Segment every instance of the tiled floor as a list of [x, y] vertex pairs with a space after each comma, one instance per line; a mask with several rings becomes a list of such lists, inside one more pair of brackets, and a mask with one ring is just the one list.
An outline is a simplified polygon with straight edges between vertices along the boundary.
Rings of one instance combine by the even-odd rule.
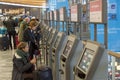
[[9, 50], [5, 51], [0, 51], [0, 80], [11, 80], [12, 70], [12, 59], [14, 52], [14, 50]]

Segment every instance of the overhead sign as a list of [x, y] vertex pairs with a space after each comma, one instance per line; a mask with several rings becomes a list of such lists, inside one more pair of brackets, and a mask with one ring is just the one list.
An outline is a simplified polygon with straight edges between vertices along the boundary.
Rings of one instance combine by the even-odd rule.
[[71, 6], [71, 21], [76, 22], [80, 21], [80, 4], [76, 4], [78, 5]]
[[65, 21], [65, 10], [66, 12], [65, 7], [62, 8], [61, 7], [59, 11], [60, 15], [60, 21]]
[[24, 8], [23, 8], [19, 8], [15, 9], [4, 9], [4, 14], [21, 14], [26, 11], [25, 10]]
[[94, 0], [90, 1], [90, 22], [97, 23], [106, 23], [107, 21], [107, 1], [105, 0]]

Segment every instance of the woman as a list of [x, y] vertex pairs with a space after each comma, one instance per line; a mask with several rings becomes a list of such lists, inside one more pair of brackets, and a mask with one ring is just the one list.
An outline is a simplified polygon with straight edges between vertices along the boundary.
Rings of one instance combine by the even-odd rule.
[[38, 24], [38, 23], [35, 19], [34, 21], [30, 21], [29, 26], [24, 32], [23, 36], [23, 40], [24, 42], [28, 42], [29, 46], [29, 49], [30, 59], [32, 59], [34, 54], [35, 54], [36, 49], [38, 49], [37, 43], [35, 38], [34, 31], [36, 28]]
[[29, 61], [29, 58], [28, 53], [29, 49], [28, 44], [24, 42], [20, 42], [17, 47], [16, 53], [14, 54], [13, 63], [13, 69], [12, 76], [12, 80], [34, 80], [32, 79], [33, 77], [32, 71], [34, 70], [34, 64], [36, 63], [36, 59], [34, 57], [33, 59]]

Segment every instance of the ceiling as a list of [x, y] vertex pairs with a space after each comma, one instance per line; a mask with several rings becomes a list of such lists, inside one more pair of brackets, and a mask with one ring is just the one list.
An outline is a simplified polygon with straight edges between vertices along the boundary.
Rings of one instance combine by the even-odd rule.
[[15, 3], [20, 4], [27, 5], [40, 6], [46, 6], [44, 5], [46, 2], [46, 0], [0, 0], [0, 2]]

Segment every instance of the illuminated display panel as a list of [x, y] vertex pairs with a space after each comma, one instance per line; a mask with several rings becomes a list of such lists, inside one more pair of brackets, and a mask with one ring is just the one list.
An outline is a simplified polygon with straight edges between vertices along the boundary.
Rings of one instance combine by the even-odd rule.
[[57, 37], [57, 38], [55, 42], [54, 47], [57, 48], [59, 43], [60, 43], [60, 38], [62, 37], [58, 36]]
[[70, 52], [72, 47], [73, 43], [72, 41], [68, 40], [64, 50], [63, 53], [65, 56], [69, 55]]
[[86, 48], [82, 56], [82, 60], [81, 58], [79, 65], [77, 66], [85, 72], [87, 72], [93, 60], [94, 56], [94, 51]]

